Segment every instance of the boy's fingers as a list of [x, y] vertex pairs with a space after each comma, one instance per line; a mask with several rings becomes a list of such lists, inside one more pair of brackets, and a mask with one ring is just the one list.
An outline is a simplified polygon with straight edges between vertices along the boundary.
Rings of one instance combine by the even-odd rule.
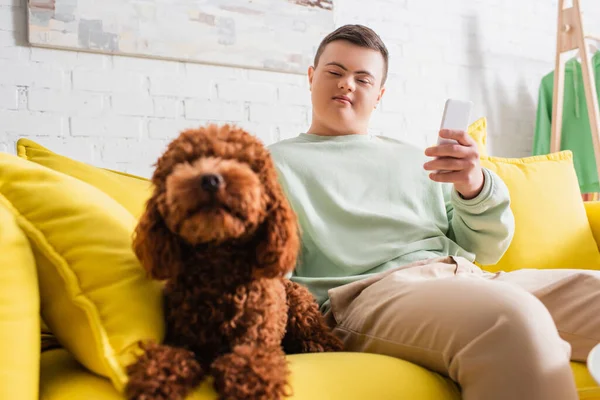
[[470, 155], [472, 151], [471, 147], [464, 146], [460, 144], [451, 143], [449, 144], [443, 144], [427, 148], [425, 152], [425, 155], [433, 157], [445, 157], [464, 158]]
[[431, 171], [459, 171], [464, 170], [468, 166], [466, 162], [460, 159], [454, 158], [443, 158], [430, 161], [424, 164], [424, 169]]
[[465, 131], [453, 130], [443, 129], [439, 131], [439, 136], [446, 139], [452, 139], [457, 141], [464, 146], [471, 146], [475, 144], [474, 140]]
[[437, 182], [444, 183], [453, 183], [458, 182], [462, 180], [464, 175], [462, 171], [452, 171], [450, 172], [433, 172], [429, 174], [430, 179]]

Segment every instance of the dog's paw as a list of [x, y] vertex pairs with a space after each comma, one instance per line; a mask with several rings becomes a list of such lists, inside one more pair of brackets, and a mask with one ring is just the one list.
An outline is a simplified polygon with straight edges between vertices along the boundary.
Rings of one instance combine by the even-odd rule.
[[288, 375], [288, 368], [284, 353], [279, 349], [266, 349], [245, 345], [235, 346], [233, 352], [223, 355], [214, 361], [211, 368], [211, 373], [215, 380], [215, 388], [223, 400], [236, 400], [240, 399], [253, 400], [282, 400], [286, 397], [290, 396], [291, 392], [287, 381]]
[[125, 389], [125, 394], [128, 400], [183, 400], [192, 389], [199, 384], [204, 376], [204, 372], [192, 353], [186, 350], [163, 345], [150, 343], [142, 346], [144, 353], [138, 360], [127, 368], [129, 379]]

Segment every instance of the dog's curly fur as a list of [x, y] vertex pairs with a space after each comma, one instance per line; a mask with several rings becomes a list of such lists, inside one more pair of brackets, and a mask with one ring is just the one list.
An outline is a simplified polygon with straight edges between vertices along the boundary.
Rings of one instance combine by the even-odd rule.
[[275, 168], [268, 151], [256, 137], [237, 127], [209, 125], [201, 128], [183, 131], [167, 148], [156, 164], [152, 179], [154, 191], [136, 228], [132, 243], [135, 253], [152, 278], [165, 281], [166, 336], [163, 344], [143, 343], [144, 354], [127, 368], [129, 379], [125, 394], [132, 400], [182, 399], [208, 375], [213, 376], [215, 388], [221, 399], [281, 399], [290, 394], [285, 353], [341, 351], [341, 342], [328, 329], [311, 294], [304, 288], [283, 277], [294, 268], [300, 244], [296, 218], [278, 183]]

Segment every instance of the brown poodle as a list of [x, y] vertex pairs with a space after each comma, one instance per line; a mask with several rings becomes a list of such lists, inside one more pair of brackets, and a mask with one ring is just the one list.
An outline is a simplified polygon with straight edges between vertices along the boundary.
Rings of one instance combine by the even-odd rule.
[[221, 399], [280, 399], [290, 394], [287, 382], [289, 372], [284, 353], [341, 351], [341, 343], [328, 329], [310, 292], [285, 278], [285, 274], [293, 270], [299, 249], [297, 220], [278, 183], [275, 168], [267, 149], [252, 135], [236, 127], [211, 125], [204, 128], [185, 131], [169, 145], [158, 161], [152, 180], [156, 188], [136, 229], [133, 245], [136, 255], [153, 278], [165, 281], [166, 338], [163, 344], [143, 344], [144, 354], [128, 368], [129, 382], [125, 392], [130, 399], [182, 399], [208, 375], [213, 376], [215, 388]]

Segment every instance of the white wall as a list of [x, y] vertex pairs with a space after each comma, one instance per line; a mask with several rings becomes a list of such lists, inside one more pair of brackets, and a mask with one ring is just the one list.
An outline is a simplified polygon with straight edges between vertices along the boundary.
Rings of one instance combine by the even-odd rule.
[[[192, 64], [32, 48], [27, 46], [25, 0], [0, 0], [0, 151], [14, 152], [14, 143], [18, 137], [30, 137], [58, 152], [93, 164], [148, 176], [153, 163], [167, 142], [184, 127], [203, 124], [208, 121], [240, 123], [268, 143], [294, 135], [307, 128], [310, 118], [309, 94], [304, 76]], [[488, 116], [492, 155], [523, 156], [530, 154], [539, 82], [554, 66], [557, 1], [553, 0], [353, 0], [335, 0], [335, 24], [362, 23], [374, 28], [383, 38], [391, 52], [390, 76], [383, 102], [374, 115], [372, 131], [408, 140], [422, 146], [432, 143], [437, 133], [443, 103], [446, 97], [470, 98], [477, 104], [472, 118]], [[581, 0], [588, 26], [595, 25], [600, 35], [600, 1]]]

